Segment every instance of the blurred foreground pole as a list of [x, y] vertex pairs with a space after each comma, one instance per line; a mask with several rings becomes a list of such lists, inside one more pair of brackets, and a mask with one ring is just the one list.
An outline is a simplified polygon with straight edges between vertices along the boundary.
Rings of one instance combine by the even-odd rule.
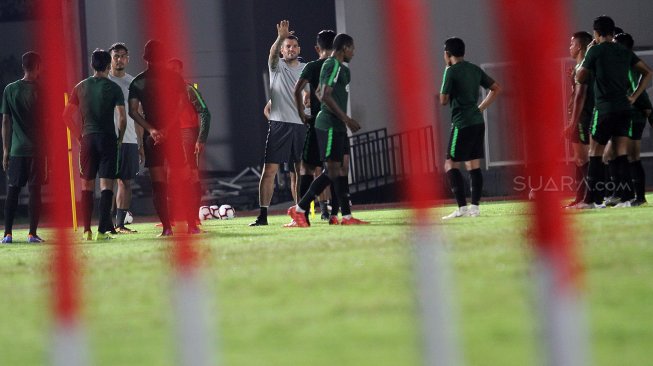
[[[514, 92], [511, 107], [525, 127], [526, 164], [523, 174], [532, 181], [554, 182], [560, 188], [564, 172], [562, 162], [564, 148], [561, 134], [565, 104], [562, 93], [561, 77], [563, 72], [559, 59], [564, 55], [570, 34], [567, 22], [568, 10], [562, 0], [541, 1], [537, 0], [500, 0], [494, 5], [497, 42], [503, 55], [513, 63], [508, 74], [509, 80], [504, 81]], [[580, 286], [581, 280], [580, 267], [574, 248], [574, 238], [561, 208], [563, 193], [561, 189], [537, 191], [532, 210], [532, 219], [529, 236], [536, 253], [534, 269], [541, 325], [545, 337], [543, 350], [548, 366], [578, 366], [588, 364], [588, 342], [584, 310]]]
[[[433, 213], [429, 213], [429, 209], [439, 190], [438, 175], [420, 170], [423, 165], [419, 160], [423, 154], [419, 151], [421, 144], [416, 139], [407, 143], [405, 155], [413, 159], [408, 169], [402, 190], [407, 193], [407, 198], [413, 210], [413, 226], [411, 234], [414, 251], [414, 274], [416, 278], [416, 288], [420, 310], [423, 339], [424, 366], [456, 366], [462, 362], [456, 335], [457, 318], [452, 306], [454, 294], [446, 253], [442, 240], [435, 230]], [[434, 46], [429, 40], [427, 27], [429, 10], [425, 0], [387, 0], [384, 7], [387, 44], [401, 48], [401, 52], [391, 51], [387, 52], [391, 91], [388, 99], [394, 101], [396, 113], [395, 118], [399, 131], [407, 131], [426, 126], [436, 126], [433, 99], [435, 90], [432, 66], [428, 64], [430, 51]]]
[[[70, 192], [71, 188], [68, 172], [67, 146], [66, 128], [62, 119], [63, 105], [61, 97], [66, 91], [66, 58], [61, 56], [74, 54], [71, 43], [64, 35], [64, 17], [73, 2], [60, 0], [47, 0], [39, 3], [37, 8], [40, 13], [34, 29], [35, 43], [43, 61], [42, 66], [40, 103], [44, 117], [44, 128], [39, 129], [43, 135], [36, 139], [43, 142], [47, 150], [49, 168], [48, 173], [49, 192]], [[80, 290], [79, 267], [69, 229], [70, 225], [68, 208], [70, 207], [66, 194], [51, 194], [46, 197], [51, 204], [48, 219], [52, 224], [54, 229], [48, 241], [53, 244], [51, 261], [52, 279], [53, 333], [50, 363], [56, 366], [80, 366], [88, 364], [87, 349], [80, 321]]]

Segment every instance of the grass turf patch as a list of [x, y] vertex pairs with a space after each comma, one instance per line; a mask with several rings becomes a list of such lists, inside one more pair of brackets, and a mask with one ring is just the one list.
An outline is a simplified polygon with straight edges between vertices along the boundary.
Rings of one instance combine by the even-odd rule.
[[[358, 213], [361, 218], [372, 221], [372, 226], [334, 227], [316, 219], [311, 229], [282, 229], [288, 217], [271, 215], [269, 227], [247, 227], [252, 218], [208, 221], [202, 227], [209, 232], [198, 236], [204, 259], [202, 276], [208, 292], [212, 328], [219, 335], [222, 359], [226, 365], [414, 365], [420, 364], [420, 335], [411, 268], [412, 254], [407, 210], [378, 210]], [[446, 252], [453, 271], [460, 340], [467, 365], [533, 365], [539, 358], [539, 342], [530, 266], [531, 252], [524, 235], [530, 217], [523, 203], [484, 203], [481, 218], [461, 218], [437, 225], [447, 237]], [[175, 365], [175, 340], [172, 333], [171, 286], [169, 250], [173, 241], [154, 237], [160, 231], [150, 223], [131, 225], [140, 233], [120, 236], [113, 241], [77, 243], [77, 254], [83, 265], [83, 320], [94, 365]], [[649, 223], [652, 207], [611, 209], [569, 214], [568, 219], [576, 225], [586, 270], [585, 281], [591, 334], [593, 365], [646, 364], [653, 339], [653, 266], [652, 228]], [[46, 363], [50, 331], [48, 262], [52, 247], [45, 245], [14, 244], [0, 247], [0, 365], [38, 365]], [[449, 212], [453, 207], [432, 209], [432, 216], [438, 218]], [[19, 229], [14, 238], [27, 237]]]

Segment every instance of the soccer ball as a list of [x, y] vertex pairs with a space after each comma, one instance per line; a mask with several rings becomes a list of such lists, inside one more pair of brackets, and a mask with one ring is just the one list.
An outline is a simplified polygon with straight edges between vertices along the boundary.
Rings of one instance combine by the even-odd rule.
[[124, 223], [125, 225], [132, 224], [134, 219], [132, 214], [131, 211], [127, 211], [125, 216]]
[[210, 206], [202, 206], [199, 208], [199, 212], [198, 216], [201, 221], [209, 220], [213, 218], [213, 216], [209, 207]]
[[219, 206], [217, 205], [212, 205], [208, 207], [210, 208], [209, 209], [213, 218], [218, 219], [220, 219], [219, 212]]
[[218, 209], [218, 216], [222, 219], [233, 219], [235, 216], [235, 211], [233, 207], [229, 205], [225, 204], [226, 205], [221, 205]]

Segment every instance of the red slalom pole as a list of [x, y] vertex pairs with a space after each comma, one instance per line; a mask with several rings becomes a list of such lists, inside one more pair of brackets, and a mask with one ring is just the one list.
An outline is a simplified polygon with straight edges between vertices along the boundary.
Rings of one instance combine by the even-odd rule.
[[[41, 1], [36, 9], [40, 12], [34, 35], [38, 51], [43, 59], [42, 72], [39, 82], [43, 91], [40, 98], [45, 123], [40, 140], [45, 144], [48, 158], [50, 192], [69, 192], [70, 188], [68, 176], [66, 128], [62, 118], [64, 104], [62, 97], [67, 90], [66, 79], [66, 66], [61, 54], [74, 54], [66, 51], [71, 46], [64, 36], [63, 13], [68, 2], [57, 0]], [[64, 194], [52, 194], [47, 197], [51, 204], [50, 219], [54, 228], [52, 241], [53, 245], [51, 264], [52, 272], [52, 302], [54, 321], [54, 328], [51, 361], [53, 365], [80, 366], [87, 364], [87, 352], [79, 319], [80, 293], [79, 266], [69, 230], [69, 203]]]
[[[562, 182], [563, 170], [561, 162], [564, 149], [561, 131], [564, 102], [560, 82], [562, 70], [557, 58], [561, 55], [569, 35], [567, 20], [568, 10], [562, 0], [539, 1], [535, 0], [500, 0], [494, 8], [503, 53], [514, 63], [510, 69], [508, 85], [514, 91], [513, 110], [522, 112], [520, 122], [524, 124], [527, 167], [522, 171], [526, 177], [547, 182]], [[574, 250], [574, 237], [562, 212], [561, 203], [563, 198], [561, 189], [537, 191], [533, 205], [530, 238], [536, 253], [536, 260], [534, 264], [539, 300], [541, 323], [545, 333], [547, 364], [558, 366], [584, 365], [588, 363], [587, 352], [587, 338], [580, 286], [581, 277], [579, 261]]]
[[[437, 174], [430, 175], [415, 168], [403, 182], [402, 188], [412, 209], [414, 223], [411, 236], [414, 249], [414, 267], [422, 328], [424, 365], [459, 365], [462, 358], [459, 350], [456, 332], [456, 318], [454, 314], [452, 281], [443, 241], [436, 231], [432, 215], [429, 211], [430, 206], [437, 197], [439, 183]], [[396, 113], [395, 120], [400, 131], [407, 131], [426, 126], [436, 126], [435, 116], [433, 76], [428, 62], [430, 45], [427, 28], [429, 11], [425, 0], [389, 0], [384, 2], [384, 12], [388, 44], [402, 45], [403, 53], [391, 52], [387, 53], [392, 94], [390, 99], [396, 101]], [[421, 145], [415, 138], [407, 144], [407, 157], [422, 157], [420, 150]]]

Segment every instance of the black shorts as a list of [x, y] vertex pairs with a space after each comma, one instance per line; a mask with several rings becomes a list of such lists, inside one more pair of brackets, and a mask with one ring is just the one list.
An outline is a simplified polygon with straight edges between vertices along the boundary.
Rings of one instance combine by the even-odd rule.
[[122, 143], [120, 147], [118, 158], [118, 171], [117, 178], [123, 180], [131, 180], [135, 178], [139, 170], [139, 157], [138, 144], [130, 143]]
[[636, 141], [641, 140], [644, 129], [646, 125], [647, 119], [646, 115], [640, 110], [634, 110], [630, 122], [629, 131], [629, 135], [630, 139]]
[[182, 143], [181, 130], [176, 130], [172, 131], [168, 131], [164, 140], [155, 145], [154, 140], [148, 133], [144, 138], [144, 148], [145, 162], [144, 166], [148, 168], [164, 167], [167, 161], [169, 167], [178, 168], [184, 167], [186, 163], [186, 159]]
[[452, 128], [450, 135], [446, 157], [446, 158], [456, 162], [462, 162], [485, 158], [484, 157], [485, 124], [478, 124], [461, 128]]
[[47, 159], [44, 157], [37, 158], [31, 157], [16, 157], [10, 156], [9, 159], [7, 173], [7, 185], [14, 187], [24, 187], [27, 183], [31, 186], [44, 185], [47, 181]]
[[307, 125], [308, 127], [306, 133], [303, 150], [302, 158], [302, 162], [310, 165], [316, 167], [322, 167], [322, 162], [320, 156], [320, 152], [314, 125], [314, 117], [310, 117], [311, 121]]
[[288, 163], [297, 163], [301, 162], [307, 127], [302, 124], [273, 121], [269, 121], [269, 128], [266, 143], [264, 162], [277, 164]]
[[195, 148], [199, 134], [199, 127], [192, 128], [181, 128], [182, 144], [184, 151], [185, 158], [190, 168], [195, 170], [198, 169], [198, 161], [197, 156], [195, 153]]
[[86, 180], [94, 180], [96, 177], [108, 179], [115, 179], [117, 174], [118, 166], [118, 148], [117, 139], [115, 135], [100, 133], [94, 133], [82, 137], [80, 153], [80, 176]]
[[587, 115], [586, 113], [581, 114], [580, 119], [576, 126], [574, 126], [574, 131], [571, 136], [571, 142], [585, 145], [589, 145], [590, 127], [592, 120], [591, 115]]
[[328, 131], [315, 128], [318, 143], [321, 161], [325, 161], [329, 160], [337, 162], [343, 162], [344, 155], [350, 154], [348, 132], [335, 131], [331, 127]]
[[629, 135], [630, 121], [632, 112], [628, 110], [629, 111], [623, 111], [600, 114], [596, 111], [595, 111], [591, 129], [591, 135], [594, 140], [601, 145], [606, 145], [611, 138], [621, 136], [628, 137]]

